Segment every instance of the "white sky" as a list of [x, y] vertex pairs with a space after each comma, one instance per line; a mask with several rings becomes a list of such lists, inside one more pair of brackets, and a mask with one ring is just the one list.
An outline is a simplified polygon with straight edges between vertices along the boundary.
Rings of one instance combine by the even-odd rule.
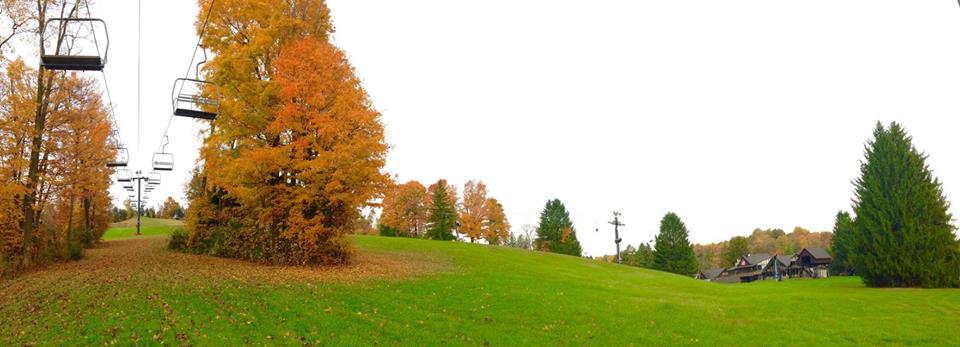
[[[830, 230], [837, 210], [848, 209], [863, 150], [876, 122], [900, 121], [909, 130], [951, 199], [960, 193], [960, 164], [957, 159], [960, 101], [960, 7], [953, 1], [781, 1], [759, 0], [717, 1], [552, 1], [330, 0], [336, 30], [335, 41], [349, 56], [377, 108], [382, 112], [391, 149], [386, 169], [404, 181], [417, 179], [426, 185], [443, 176], [460, 187], [469, 179], [483, 179], [491, 195], [501, 201], [516, 231], [524, 224], [535, 224], [547, 198], [560, 198], [570, 211], [586, 254], [613, 254], [611, 211], [622, 211], [624, 243], [635, 244], [652, 239], [663, 213], [674, 211], [686, 222], [694, 242], [715, 242], [760, 228]], [[197, 10], [195, 0], [143, 2], [142, 113], [138, 148], [136, 109], [136, 1], [100, 0], [92, 10], [109, 22], [112, 45], [107, 70], [123, 136], [140, 168], [146, 168], [170, 113], [170, 91], [174, 78], [184, 75], [196, 38], [192, 25]], [[202, 123], [179, 118], [173, 120], [170, 151], [176, 154], [177, 166], [153, 195], [152, 205], [169, 195], [182, 200], [182, 185], [196, 157]], [[118, 186], [114, 196], [127, 196]]]

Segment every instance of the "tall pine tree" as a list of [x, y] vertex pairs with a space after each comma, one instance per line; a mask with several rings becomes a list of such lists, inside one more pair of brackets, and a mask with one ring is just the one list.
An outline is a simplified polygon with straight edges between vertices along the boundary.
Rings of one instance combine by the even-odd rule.
[[697, 273], [698, 267], [695, 253], [691, 244], [688, 239], [689, 233], [685, 225], [680, 218], [676, 214], [671, 212], [666, 214], [661, 221], [660, 232], [656, 238], [653, 269], [679, 274], [691, 276]]
[[428, 218], [428, 225], [427, 237], [434, 240], [455, 240], [454, 229], [455, 231], [457, 220], [457, 213], [455, 203], [451, 203], [451, 197], [445, 180], [439, 180], [432, 195], [432, 204], [430, 208], [430, 214]]
[[576, 232], [569, 217], [569, 214], [562, 202], [558, 199], [554, 199], [547, 202], [540, 216], [540, 223], [537, 229], [537, 238], [535, 242], [537, 250], [580, 256], [582, 251], [579, 241], [577, 239]]
[[960, 254], [951, 222], [953, 216], [948, 212], [949, 204], [943, 193], [941, 184], [933, 175], [926, 163], [926, 157], [912, 145], [911, 138], [899, 124], [893, 122], [887, 129], [878, 123], [874, 132], [874, 139], [866, 145], [866, 159], [861, 166], [861, 176], [855, 183], [854, 211], [856, 215], [851, 231], [848, 252], [850, 262], [867, 285], [875, 287], [960, 287]]
[[842, 211], [837, 214], [835, 224], [833, 231], [832, 243], [831, 247], [833, 255], [833, 260], [831, 264], [831, 271], [836, 274], [850, 274], [853, 270], [849, 261], [851, 230], [853, 226], [853, 220], [847, 212]]

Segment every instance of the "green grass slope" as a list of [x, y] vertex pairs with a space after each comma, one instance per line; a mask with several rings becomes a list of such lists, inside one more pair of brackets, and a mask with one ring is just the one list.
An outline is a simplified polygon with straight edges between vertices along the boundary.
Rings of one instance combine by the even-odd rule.
[[[141, 235], [146, 236], [155, 236], [168, 234], [172, 228], [179, 227], [183, 225], [182, 221], [170, 219], [152, 218], [141, 217]], [[132, 218], [116, 223], [112, 223], [103, 237], [104, 240], [110, 240], [135, 236], [136, 230], [136, 218]]]
[[[540, 252], [450, 242], [359, 236], [353, 238], [363, 256], [373, 256], [381, 262], [338, 270], [276, 268], [202, 256], [186, 255], [164, 250], [161, 238], [139, 238], [110, 241], [83, 261], [27, 275], [0, 285], [0, 345], [42, 344], [64, 345], [118, 343], [122, 344], [265, 345], [485, 345], [505, 346], [544, 345], [751, 345], [755, 346], [834, 345], [960, 345], [960, 290], [874, 289], [864, 288], [856, 277], [729, 285], [712, 284], [665, 273]], [[401, 272], [388, 261], [428, 264], [423, 271]]]

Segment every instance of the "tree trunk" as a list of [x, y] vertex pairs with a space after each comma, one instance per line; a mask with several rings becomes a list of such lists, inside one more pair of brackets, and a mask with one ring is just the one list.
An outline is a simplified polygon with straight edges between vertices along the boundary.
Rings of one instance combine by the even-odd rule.
[[66, 245], [69, 245], [72, 241], [72, 231], [73, 213], [75, 205], [75, 197], [71, 196], [68, 209], [68, 215], [66, 229]]
[[27, 180], [27, 191], [23, 201], [23, 221], [21, 227], [23, 234], [23, 262], [24, 266], [30, 266], [32, 258], [32, 239], [34, 230], [36, 226], [34, 206], [39, 182], [39, 173], [40, 151], [42, 144], [42, 136], [45, 130], [46, 124], [46, 96], [49, 92], [44, 81], [45, 70], [42, 67], [38, 69], [37, 103], [30, 152]]
[[91, 208], [90, 203], [90, 198], [86, 197], [82, 199], [83, 219], [83, 226], [84, 236], [89, 238], [90, 235], [92, 235], [92, 231], [90, 229], [90, 212]]
[[[43, 67], [39, 66], [37, 72], [37, 84], [36, 105], [34, 125], [30, 147], [30, 154], [26, 185], [26, 192], [22, 202], [23, 218], [21, 226], [23, 234], [23, 266], [29, 266], [32, 262], [32, 242], [33, 234], [37, 227], [37, 220], [34, 206], [36, 202], [37, 190], [40, 178], [39, 171], [40, 158], [39, 154], [43, 143], [43, 135], [46, 129], [49, 96], [52, 90], [49, 86], [53, 83], [53, 74], [48, 75]], [[47, 1], [37, 0], [37, 19], [39, 27], [40, 55], [44, 54], [44, 46], [43, 41], [45, 34], [46, 9]], [[64, 39], [63, 25], [61, 25], [56, 45], [57, 52], [59, 52]], [[72, 16], [75, 12], [80, 0], [77, 0], [68, 14]], [[61, 18], [66, 7], [66, 3], [61, 10]]]

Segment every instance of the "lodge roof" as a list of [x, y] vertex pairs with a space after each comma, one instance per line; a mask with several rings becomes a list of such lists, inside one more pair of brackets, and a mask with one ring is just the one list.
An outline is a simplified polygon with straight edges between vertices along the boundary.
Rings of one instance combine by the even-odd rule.
[[821, 248], [814, 247], [810, 247], [808, 248], [804, 248], [805, 252], [806, 251], [812, 256], [817, 259], [833, 259], [830, 255], [825, 249]]
[[747, 263], [751, 265], [755, 265], [771, 258], [772, 257], [770, 254], [764, 253], [759, 253], [755, 254], [749, 254], [742, 256], [743, 259], [747, 261]]
[[701, 274], [703, 278], [712, 280], [720, 276], [720, 274], [725, 270], [721, 268], [716, 268], [718, 269], [712, 269], [704, 270], [700, 271]]
[[780, 260], [782, 264], [789, 265], [796, 260], [796, 256], [794, 255], [777, 255], [776, 257]]

